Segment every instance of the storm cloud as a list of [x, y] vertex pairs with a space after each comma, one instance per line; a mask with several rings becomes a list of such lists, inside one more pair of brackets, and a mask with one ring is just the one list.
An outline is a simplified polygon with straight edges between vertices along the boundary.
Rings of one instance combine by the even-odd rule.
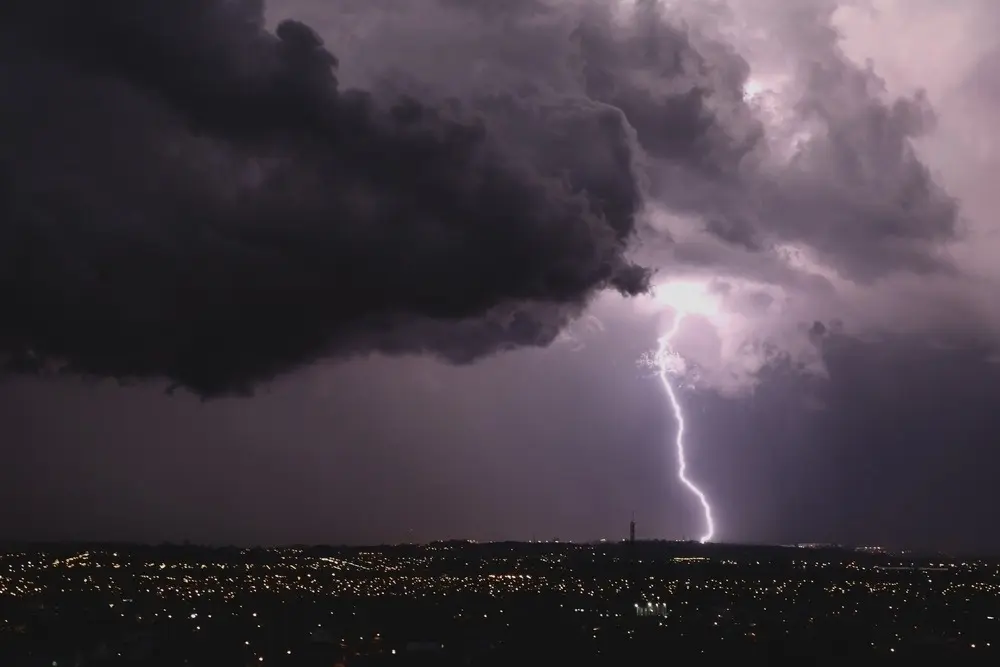
[[[830, 292], [830, 278], [788, 260], [790, 248], [854, 284], [868, 284], [899, 272], [946, 275], [953, 270], [941, 248], [959, 233], [957, 208], [920, 160], [910, 141], [933, 127], [934, 115], [924, 95], [889, 99], [876, 75], [845, 58], [821, 3], [804, 3], [788, 31], [809, 48], [773, 99], [747, 94], [755, 68], [748, 44], [729, 39], [720, 27], [740, 16], [723, 12], [702, 23], [661, 3], [528, 2], [504, 3], [432, 0], [411, 3], [341, 2], [312, 25], [268, 16], [260, 1], [78, 2], [8, 2], [0, 31], [0, 136], [5, 148], [0, 160], [0, 345], [12, 369], [50, 368], [114, 378], [162, 378], [206, 395], [240, 390], [318, 359], [380, 352], [430, 354], [465, 363], [506, 348], [549, 345], [606, 288], [634, 297], [647, 291], [652, 275], [696, 272], [817, 294]], [[827, 298], [793, 312], [795, 335], [808, 341], [808, 323], [838, 315]]]
[[[687, 374], [677, 379], [688, 418], [689, 471], [713, 502], [721, 540], [761, 543], [825, 542], [968, 552], [998, 549], [989, 525], [1000, 495], [990, 475], [996, 468], [1000, 267], [997, 18], [996, 0], [664, 0], [650, 4], [601, 0], [269, 0], [264, 17], [234, 5], [148, 3], [146, 20], [131, 19], [129, 59], [111, 59], [110, 3], [0, 5], [3, 162], [0, 226], [1, 346], [24, 371], [51, 366], [115, 377], [168, 377], [205, 395], [232, 391], [302, 365], [308, 367], [262, 383], [253, 400], [163, 395], [161, 379], [132, 386], [19, 376], [0, 378], [4, 455], [0, 495], [10, 508], [1, 530], [9, 539], [186, 540], [219, 543], [373, 543], [441, 539], [619, 539], [635, 511], [639, 538], [684, 539], [702, 529], [697, 501], [675, 477], [674, 421], [655, 373], [637, 364], [682, 309], [689, 312], [674, 342]], [[649, 293], [622, 297], [600, 280], [577, 298], [507, 298], [473, 308], [402, 307], [415, 293], [458, 275], [482, 294], [495, 269], [476, 237], [445, 234], [482, 221], [534, 232], [530, 225], [474, 214], [425, 238], [428, 221], [451, 220], [442, 204], [423, 217], [386, 216], [372, 206], [395, 201], [373, 193], [415, 192], [388, 178], [407, 162], [355, 160], [298, 104], [269, 106], [246, 102], [275, 80], [277, 28], [287, 18], [308, 24], [338, 58], [333, 116], [354, 111], [378, 129], [357, 146], [413, 145], [411, 132], [441, 138], [450, 124], [479, 133], [461, 173], [482, 173], [488, 158], [508, 180], [546, 178], [599, 213], [594, 229], [615, 239], [620, 222], [633, 230], [606, 255], [651, 269]], [[366, 292], [360, 278], [398, 281], [409, 280], [392, 306]], [[220, 57], [253, 85], [204, 87]], [[431, 260], [397, 262], [435, 238], [441, 281], [420, 272]], [[141, 70], [165, 40], [179, 66], [151, 78]], [[252, 17], [247, 34], [269, 57], [220, 29], [236, 16]], [[333, 270], [325, 258], [345, 258], [389, 258], [368, 268]], [[168, 17], [211, 7], [194, 33]], [[394, 107], [424, 111], [417, 128], [397, 124]], [[542, 271], [538, 263], [513, 264], [505, 281]], [[343, 216], [327, 197], [344, 197], [365, 215]], [[390, 250], [389, 219], [400, 223], [402, 240]]]
[[[290, 20], [267, 32], [260, 3], [189, 0], [173, 3], [109, 2], [87, 9], [74, 2], [17, 3], [4, 9], [3, 74], [2, 242], [0, 296], [5, 308], [0, 343], [20, 364], [53, 359], [78, 372], [121, 377], [161, 376], [206, 394], [240, 387], [324, 355], [396, 348], [465, 359], [508, 343], [537, 345], [552, 341], [565, 317], [605, 286], [633, 295], [646, 288], [646, 272], [624, 259], [639, 203], [631, 133], [620, 110], [596, 103], [554, 101], [544, 108], [529, 99], [505, 98], [525, 124], [543, 123], [535, 135], [559, 138], [544, 162], [457, 102], [432, 106], [404, 96], [385, 104], [364, 92], [339, 89], [335, 59], [312, 29]], [[437, 334], [441, 321], [456, 322], [459, 331], [486, 317], [468, 343], [460, 336]]]

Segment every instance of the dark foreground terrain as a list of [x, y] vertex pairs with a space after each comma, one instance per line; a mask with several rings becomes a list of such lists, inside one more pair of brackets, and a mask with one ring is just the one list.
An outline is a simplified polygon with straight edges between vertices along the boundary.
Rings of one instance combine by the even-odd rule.
[[580, 664], [657, 665], [684, 657], [808, 660], [810, 664], [838, 664], [864, 657], [991, 657], [1000, 642], [1000, 562], [939, 557], [918, 559], [869, 551], [805, 548], [712, 546], [658, 542], [589, 545], [462, 542], [369, 548], [214, 549], [186, 546], [72, 545], [12, 548], [0, 556], [0, 666], [124, 665], [289, 666]]

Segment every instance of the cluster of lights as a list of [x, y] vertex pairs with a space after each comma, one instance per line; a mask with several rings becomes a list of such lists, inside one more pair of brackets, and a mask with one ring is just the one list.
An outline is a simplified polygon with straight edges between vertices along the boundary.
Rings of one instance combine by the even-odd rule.
[[[591, 562], [622, 560], [597, 546], [561, 545], [558, 552], [535, 556], [520, 554], [480, 555], [472, 560], [458, 548], [436, 545], [396, 555], [391, 549], [353, 552], [339, 557], [311, 557], [300, 551], [274, 550], [264, 552], [263, 562], [231, 564], [205, 562], [187, 563], [130, 561], [128, 555], [96, 551], [55, 561], [28, 554], [0, 559], [0, 578], [43, 581], [50, 591], [90, 592], [113, 597], [106, 609], [113, 615], [146, 628], [162, 624], [201, 636], [235, 621], [249, 633], [238, 640], [253, 662], [274, 662], [297, 653], [290, 645], [271, 646], [272, 654], [263, 648], [270, 641], [270, 618], [259, 600], [285, 598], [292, 592], [305, 599], [326, 600], [337, 597], [448, 596], [457, 593], [496, 598], [496, 617], [505, 623], [504, 601], [514, 594], [562, 595], [564, 609], [594, 621], [595, 638], [608, 619], [621, 618], [622, 612], [610, 610], [607, 603], [625, 593], [639, 595], [645, 602], [635, 607], [635, 614], [680, 627], [718, 628], [720, 635], [757, 637], [756, 619], [764, 618], [779, 631], [846, 620], [860, 623], [874, 605], [883, 610], [884, 637], [876, 648], [888, 651], [932, 631], [904, 612], [916, 605], [954, 614], [953, 626], [970, 647], [989, 647], [989, 637], [959, 632], [971, 606], [985, 604], [1000, 595], [1000, 575], [996, 564], [977, 561], [915, 564], [896, 557], [872, 561], [865, 552], [841, 561], [807, 557], [790, 561], [780, 577], [768, 562], [699, 556], [675, 556], [668, 567], [634, 581], [623, 576], [591, 577], [574, 570], [576, 556]], [[380, 644], [377, 636], [342, 638], [340, 646], [365, 651]], [[495, 622], [494, 612], [457, 608], [455, 617]], [[0, 633], [17, 633], [24, 623], [0, 619]], [[888, 568], [912, 569], [912, 574]], [[37, 593], [15, 593], [26, 598]]]

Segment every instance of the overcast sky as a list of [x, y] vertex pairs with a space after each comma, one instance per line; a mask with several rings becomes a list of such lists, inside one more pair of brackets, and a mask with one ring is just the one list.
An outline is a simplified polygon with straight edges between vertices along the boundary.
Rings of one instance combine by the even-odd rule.
[[1000, 411], [1000, 238], [995, 231], [1000, 154], [994, 119], [1000, 107], [1000, 7], [987, 0], [674, 0], [669, 2], [425, 0], [271, 0], [265, 10], [251, 2], [109, 3], [93, 16], [67, 0], [16, 3], [0, 31], [0, 139], [8, 148], [0, 159], [0, 349], [10, 371], [0, 382], [0, 503], [0, 537], [247, 543], [624, 537], [633, 510], [642, 538], [695, 538], [703, 531], [697, 502], [675, 478], [674, 421], [648, 355], [679, 312], [687, 313], [673, 346], [684, 362], [675, 378], [688, 419], [689, 474], [711, 498], [720, 541], [829, 542], [1000, 551], [991, 522], [1000, 507]]

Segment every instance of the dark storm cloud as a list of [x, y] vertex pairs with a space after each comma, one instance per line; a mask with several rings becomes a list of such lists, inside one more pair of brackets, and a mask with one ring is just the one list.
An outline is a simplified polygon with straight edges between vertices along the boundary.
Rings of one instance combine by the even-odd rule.
[[815, 64], [807, 74], [807, 90], [799, 105], [803, 119], [814, 125], [813, 137], [805, 143], [777, 182], [765, 185], [766, 211], [777, 233], [787, 240], [804, 242], [850, 278], [866, 282], [899, 270], [926, 273], [950, 269], [947, 257], [940, 252], [943, 244], [955, 238], [958, 232], [958, 205], [935, 181], [926, 165], [919, 158], [911, 142], [933, 127], [933, 113], [923, 93], [889, 102], [881, 100], [882, 84], [872, 72], [861, 70], [841, 59], [835, 66]]
[[620, 111], [593, 103], [565, 105], [547, 114], [522, 97], [506, 97], [511, 114], [542, 125], [533, 133], [557, 145], [544, 161], [495, 134], [482, 118], [456, 104], [433, 107], [410, 98], [384, 105], [363, 92], [339, 90], [335, 59], [309, 27], [289, 20], [266, 33], [260, 3], [190, 0], [166, 3], [113, 1], [92, 6], [55, 0], [9, 4], [2, 12], [2, 118], [0, 294], [4, 307], [0, 343], [20, 367], [52, 359], [80, 372], [119, 377], [164, 377], [205, 394], [239, 388], [323, 355], [377, 349], [421, 350], [465, 361], [508, 344], [539, 346], [554, 339], [566, 317], [605, 286], [633, 295], [646, 287], [646, 272], [623, 258], [640, 201], [629, 130]]
[[[781, 92], [748, 99], [747, 83], [757, 76], [757, 86], [772, 87], [765, 61], [758, 72], [750, 62], [757, 54], [737, 37], [741, 25], [728, 32], [716, 29], [731, 12], [722, 4], [709, 9], [697, 3], [679, 7], [649, 0], [635, 3], [570, 0], [561, 3], [527, 2], [506, 7], [500, 22], [495, 5], [465, 0], [420, 3], [430, 19], [378, 2], [368, 4], [373, 15], [397, 14], [395, 26], [378, 28], [362, 40], [365, 54], [378, 44], [397, 57], [383, 55], [386, 70], [415, 62], [424, 79], [445, 82], [459, 78], [469, 87], [488, 87], [498, 81], [552, 91], [606, 104], [622, 111], [640, 144], [648, 197], [671, 211], [700, 218], [705, 233], [751, 254], [768, 255], [783, 243], [801, 246], [850, 280], [867, 283], [898, 272], [949, 272], [955, 270], [942, 248], [961, 233], [957, 203], [936, 181], [912, 145], [935, 128], [935, 114], [923, 92], [901, 97], [891, 97], [874, 69], [853, 63], [842, 51], [833, 18], [836, 2], [805, 0], [793, 7], [781, 2], [760, 4], [785, 77]], [[411, 49], [392, 44], [412, 32], [431, 54], [453, 49], [461, 66], [425, 62]], [[726, 272], [732, 252], [721, 248], [717, 254], [699, 257], [698, 264]], [[487, 73], [486, 83], [466, 82], [470, 70]]]
[[[830, 271], [810, 273], [814, 246], [841, 272], [862, 245], [865, 274], [892, 245], [853, 202], [852, 171], [823, 156], [837, 135], [842, 152], [869, 159], [891, 142], [868, 141], [848, 120], [891, 110], [895, 98], [839, 77], [809, 86], [811, 67], [864, 73], [842, 55], [818, 0], [673, 0], [668, 21], [704, 59], [679, 80], [621, 64], [639, 60], [630, 34], [640, 28], [670, 36], [670, 29], [609, 20], [591, 5], [585, 16], [597, 41], [613, 51], [613, 65], [591, 51], [590, 62], [612, 72], [620, 100], [695, 85], [716, 128], [698, 144], [731, 154], [719, 137], [739, 139], [760, 120], [766, 135], [734, 166], [716, 157], [685, 164], [683, 150], [651, 156], [652, 146], [624, 151], [639, 163], [646, 200], [683, 213], [643, 244], [649, 266], [664, 266], [656, 280], [704, 282], [724, 313], [712, 332], [708, 318], [688, 317], [678, 351], [706, 383], [684, 388], [691, 474], [711, 495], [721, 539], [728, 541], [872, 543], [941, 549], [997, 547], [989, 526], [1000, 498], [995, 480], [1000, 364], [956, 348], [955, 339], [998, 329], [970, 325], [977, 315], [997, 313], [994, 283], [1000, 258], [993, 221], [997, 207], [996, 102], [985, 79], [973, 76], [947, 105], [944, 93], [967, 79], [965, 60], [996, 47], [996, 0], [864, 0], [883, 9], [868, 31], [846, 26], [844, 48], [858, 64], [870, 56], [893, 92], [926, 85], [941, 121], [919, 152], [962, 198], [963, 217], [976, 196], [982, 233], [961, 239], [955, 261], [972, 277], [909, 275], [895, 259], [874, 265], [881, 272], [905, 271], [861, 288]], [[698, 503], [673, 476], [672, 419], [656, 376], [634, 362], [656, 342], [662, 305], [604, 294], [576, 319], [545, 352], [529, 348], [460, 366], [414, 356], [338, 359], [272, 382], [251, 401], [164, 397], [156, 385], [128, 387], [18, 377], [0, 381], [0, 420], [5, 458], [0, 470], [0, 501], [21, 511], [1, 513], [0, 533], [12, 539], [118, 539], [223, 543], [386, 542], [440, 539], [619, 539], [634, 510], [640, 537], [681, 539], [701, 529]], [[578, 31], [588, 0], [524, 0], [531, 14], [511, 12], [511, 0], [272, 0], [268, 25], [296, 17], [317, 29], [339, 58], [339, 87], [370, 90], [383, 117], [403, 89], [447, 118], [461, 118], [441, 100], [459, 98], [467, 118], [480, 118], [494, 151], [544, 173], [569, 162], [597, 183], [617, 175], [615, 141], [576, 141], [615, 109], [585, 93]], [[252, 193], [264, 168], [289, 167], [286, 185], [315, 198], [317, 175], [283, 147], [272, 161], [245, 158], [263, 151], [203, 129], [195, 136], [157, 96], [140, 97], [118, 77], [81, 78], [78, 64], [53, 55], [46, 62], [69, 77], [72, 95], [47, 78], [47, 96], [25, 85], [2, 87], [3, 162], [11, 145], [46, 145], [48, 153], [21, 155], [21, 182], [62, 184], [80, 210], [123, 210], [98, 226], [53, 208], [20, 253], [58, 247], [71, 259], [79, 237], [182, 256], [176, 245], [192, 236], [206, 249], [243, 238], [233, 221], [220, 233], [197, 217], [171, 215], [173, 192]], [[580, 305], [512, 301], [460, 321], [387, 313], [377, 327], [356, 327], [348, 345], [335, 336], [327, 350], [434, 348], [461, 360], [521, 341], [546, 340]], [[742, 57], [765, 88], [786, 73], [791, 90], [780, 101], [788, 122], [772, 122], [768, 96], [740, 111], [735, 85], [722, 94], [711, 77], [740, 70]], [[794, 104], [809, 92], [826, 105], [826, 120], [813, 116], [808, 174], [784, 163], [783, 142], [810, 117]], [[70, 295], [80, 273], [67, 261], [33, 275]], [[27, 52], [5, 42], [0, 77], [24, 79]], [[171, 314], [138, 280], [124, 305]], [[913, 154], [897, 152], [872, 196], [876, 202]], [[731, 27], [721, 10], [699, 24], [709, 4], [741, 4], [745, 11]], [[210, 210], [182, 199], [187, 211], [233, 211], [224, 194], [212, 194]], [[117, 94], [150, 113], [108, 116]], [[304, 234], [303, 217], [282, 216], [282, 233]], [[801, 374], [800, 365], [819, 351], [825, 372]], [[774, 341], [794, 355], [763, 365], [774, 349], [760, 342]], [[10, 269], [11, 245], [0, 241], [0, 276]], [[141, 327], [113, 342], [154, 341]], [[41, 171], [74, 158], [89, 169]], [[925, 239], [911, 245], [918, 258], [940, 245]], [[576, 124], [574, 131], [546, 131], [568, 115]], [[262, 242], [268, 261], [287, 251]], [[124, 184], [92, 192], [86, 181]], [[809, 208], [807, 200], [823, 193], [824, 207]], [[26, 132], [44, 121], [50, 136]], [[836, 220], [858, 228], [841, 237]], [[0, 217], [0, 233], [11, 239], [7, 217]], [[0, 332], [13, 326], [0, 310]], [[786, 211], [781, 198], [804, 202]], [[5, 174], [3, 192], [18, 192]], [[309, 246], [329, 255], [328, 243]]]
[[841, 33], [833, 26], [837, 2], [814, 0], [787, 14], [787, 30], [798, 34], [804, 56], [797, 70], [796, 117], [809, 128], [809, 137], [781, 175], [779, 195], [772, 187], [768, 212], [782, 236], [807, 244], [848, 278], [865, 283], [901, 270], [922, 273], [953, 270], [950, 259], [941, 249], [960, 235], [958, 203], [937, 183], [913, 143], [935, 129], [936, 115], [922, 89], [901, 98], [890, 96], [872, 61], [861, 67], [849, 59], [840, 46]]
[[856, 68], [839, 54], [802, 72], [802, 85], [796, 92], [794, 115], [779, 121], [786, 127], [800, 127], [798, 136], [757, 144], [754, 151], [733, 156], [735, 176], [730, 179], [707, 179], [691, 172], [665, 171], [660, 198], [669, 208], [707, 218], [705, 230], [725, 243], [739, 245], [750, 251], [768, 251], [776, 242], [801, 245], [850, 280], [866, 283], [899, 271], [926, 273], [954, 270], [941, 248], [960, 234], [958, 205], [936, 182], [911, 143], [933, 127], [934, 114], [923, 95], [886, 101], [878, 78], [871, 72]]
[[595, 10], [572, 36], [579, 42], [584, 88], [589, 96], [621, 109], [635, 129], [640, 143], [647, 154], [715, 175], [731, 172], [760, 139], [763, 130], [743, 101], [743, 88], [750, 71], [746, 60], [719, 42], [703, 43], [704, 54], [698, 51], [684, 31], [668, 22], [669, 18], [656, 2], [640, 2], [637, 7], [632, 29], [625, 33], [609, 28], [609, 19]]
[[[955, 231], [955, 207], [936, 186], [908, 143], [932, 117], [921, 98], [885, 103], [871, 74], [852, 66], [833, 44], [818, 50], [800, 74], [797, 116], [811, 131], [791, 162], [775, 161], [760, 110], [743, 98], [750, 67], [733, 45], [686, 27], [655, 2], [640, 2], [626, 19], [609, 3], [529, 0], [501, 5], [470, 0], [342, 3], [328, 9], [343, 30], [359, 24], [341, 65], [310, 27], [292, 20], [266, 30], [262, 3], [249, 0], [109, 1], [90, 7], [66, 0], [20, 1], [2, 9], [0, 155], [0, 348], [15, 369], [59, 365], [75, 372], [122, 378], [162, 377], [206, 395], [243, 388], [319, 358], [376, 352], [425, 352], [463, 363], [508, 347], [547, 345], [603, 288], [633, 295], [645, 290], [650, 274], [627, 257], [647, 195], [667, 209], [700, 217], [703, 230], [729, 247], [688, 251], [704, 267], [734, 276], [782, 243], [802, 243], [852, 279], [864, 280], [897, 270], [936, 270], [943, 265], [938, 245]], [[367, 72], [366, 91], [341, 86], [338, 77], [355, 60]], [[392, 31], [378, 27], [392, 14], [403, 17]], [[808, 15], [822, 27], [824, 14]]]

